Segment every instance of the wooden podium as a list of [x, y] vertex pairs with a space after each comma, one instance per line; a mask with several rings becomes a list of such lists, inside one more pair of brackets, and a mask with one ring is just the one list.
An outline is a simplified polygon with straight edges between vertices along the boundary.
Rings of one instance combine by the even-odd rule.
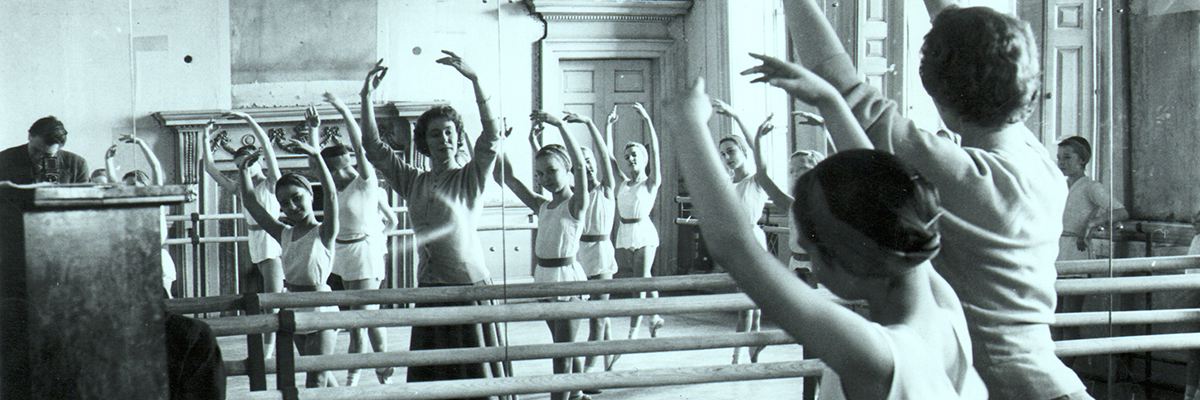
[[31, 189], [0, 188], [0, 391], [0, 399], [162, 399], [168, 397], [167, 359], [164, 338], [164, 295], [161, 276], [161, 206], [189, 201], [187, 186], [136, 187], [62, 186]]

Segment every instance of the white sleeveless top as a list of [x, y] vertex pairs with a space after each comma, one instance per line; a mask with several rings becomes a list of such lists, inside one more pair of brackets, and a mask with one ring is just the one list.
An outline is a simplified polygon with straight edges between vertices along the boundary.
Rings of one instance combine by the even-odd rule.
[[287, 284], [295, 285], [316, 286], [324, 285], [332, 270], [334, 251], [324, 246], [320, 239], [320, 225], [309, 230], [303, 237], [293, 239], [294, 228], [290, 227], [284, 229], [281, 234], [283, 253], [282, 261], [284, 273], [284, 278]]
[[758, 224], [763, 214], [763, 209], [768, 198], [767, 194], [758, 184], [753, 175], [750, 175], [740, 181], [735, 183], [735, 191], [749, 219], [754, 226], [756, 239], [765, 249], [767, 246], [765, 233]]
[[[278, 258], [282, 250], [279, 243], [259, 226], [242, 203], [242, 212], [248, 226], [248, 244], [251, 262], [257, 264], [267, 259]], [[266, 211], [277, 218], [279, 217], [281, 208], [275, 195], [267, 180], [265, 179], [253, 185], [256, 197]]]
[[[611, 240], [606, 239], [601, 241], [581, 242], [577, 258], [585, 273], [590, 276], [613, 273], [617, 271], [614, 246]], [[605, 196], [602, 189], [598, 188], [590, 193], [588, 209], [585, 214], [583, 233], [587, 235], [607, 235], [612, 232], [615, 216], [615, 200]]]
[[355, 179], [345, 188], [338, 192], [339, 218], [339, 232], [338, 239], [348, 240], [355, 239], [365, 236], [376, 236], [382, 233], [383, 225], [378, 211], [379, 195], [377, 182], [371, 182], [360, 177]]
[[616, 192], [616, 198], [618, 217], [625, 219], [639, 219], [636, 223], [620, 223], [615, 244], [617, 248], [635, 249], [650, 246], [659, 246], [659, 239], [657, 230], [649, 218], [650, 214], [653, 209], [657, 194], [657, 192], [647, 190], [647, 181], [644, 180], [630, 185], [626, 182], [618, 185]]
[[576, 219], [570, 215], [569, 199], [553, 208], [549, 208], [550, 201], [543, 202], [538, 211], [538, 230], [536, 239], [535, 255], [539, 258], [547, 259], [573, 257], [577, 254], [583, 229], [582, 221]]

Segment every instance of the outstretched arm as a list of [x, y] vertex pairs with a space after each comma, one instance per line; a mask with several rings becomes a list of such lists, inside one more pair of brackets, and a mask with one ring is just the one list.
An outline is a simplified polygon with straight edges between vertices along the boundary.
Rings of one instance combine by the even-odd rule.
[[892, 372], [891, 353], [884, 337], [865, 319], [849, 310], [817, 295], [815, 291], [796, 278], [754, 239], [753, 222], [748, 220], [728, 180], [711, 141], [707, 122], [712, 110], [703, 88], [703, 80], [698, 80], [696, 85], [683, 95], [668, 113], [667, 133], [678, 140], [680, 151], [689, 157], [680, 157], [682, 174], [693, 200], [694, 210], [707, 243], [722, 245], [709, 247], [710, 253], [720, 265], [724, 265], [740, 286], [769, 317], [793, 337], [843, 376], [857, 376], [859, 382], [876, 378], [882, 383]]
[[[369, 182], [377, 182], [377, 178], [374, 167], [369, 161], [363, 148], [362, 135], [362, 131], [359, 125], [355, 120], [349, 108], [335, 95], [326, 91], [325, 96], [326, 101], [333, 105], [342, 116], [345, 121], [348, 128], [348, 136], [352, 146], [357, 162], [356, 168], [360, 174], [360, 178]], [[363, 108], [373, 110], [373, 106], [366, 104]], [[367, 119], [364, 115], [364, 121]]]
[[111, 184], [116, 184], [122, 181], [116, 176], [116, 167], [114, 159], [118, 148], [118, 144], [114, 144], [106, 151], [105, 160], [105, 174]]
[[579, 220], [587, 206], [589, 196], [586, 173], [582, 151], [572, 135], [565, 129], [562, 121], [556, 117], [539, 110], [534, 112], [533, 117], [536, 121], [544, 122], [558, 128], [568, 150], [572, 163], [572, 171], [574, 178], [574, 190], [569, 203], [571, 216]]
[[652, 120], [650, 116], [641, 103], [635, 103], [634, 107], [645, 121], [648, 126], [650, 134], [650, 143], [649, 150], [651, 163], [646, 167], [653, 168], [653, 173], [649, 174], [646, 187], [652, 193], [656, 193], [661, 183], [661, 165], [660, 144], [659, 139]]
[[137, 144], [146, 158], [150, 165], [151, 173], [151, 179], [154, 185], [159, 186], [163, 185], [164, 180], [162, 175], [162, 167], [160, 162], [151, 149], [145, 141], [131, 134], [128, 134], [121, 137], [121, 140], [131, 143]]
[[604, 155], [611, 170], [615, 172], [614, 176], [619, 176], [620, 180], [615, 183], [620, 183], [629, 181], [628, 176], [620, 169], [618, 159], [615, 155], [615, 151], [613, 129], [619, 118], [617, 111], [617, 105], [614, 104], [613, 109], [607, 118], [606, 125], [605, 136], [604, 140], [609, 151]]
[[827, 81], [800, 65], [763, 55], [751, 53], [752, 56], [762, 61], [761, 65], [743, 71], [741, 75], [762, 74], [751, 82], [764, 82], [783, 89], [791, 95], [802, 101], [817, 106], [823, 115], [826, 126], [838, 150], [861, 149], [870, 149], [874, 147], [839, 92]]
[[[758, 128], [756, 139], [751, 146], [755, 162], [759, 167], [754, 178], [759, 185], [767, 193], [769, 197], [776, 206], [783, 210], [789, 210], [794, 199], [782, 190], [769, 175], [768, 170], [768, 164], [764, 162], [762, 151], [762, 139], [775, 128], [770, 122], [773, 115], [768, 117]], [[788, 179], [794, 179], [789, 176]]]
[[262, 205], [261, 199], [258, 199], [254, 189], [251, 175], [247, 168], [248, 164], [255, 161], [251, 158], [245, 157], [238, 163], [239, 173], [239, 182], [238, 186], [241, 192], [243, 205], [257, 225], [261, 227], [277, 241], [281, 240], [281, 233], [287, 227], [275, 217], [273, 213], [266, 210]]
[[478, 163], [484, 169], [480, 171], [481, 177], [486, 177], [494, 166], [501, 135], [490, 105], [490, 97], [485, 94], [477, 74], [460, 56], [451, 51], [441, 50], [446, 56], [435, 61], [441, 64], [453, 67], [472, 83], [481, 120], [483, 130], [477, 140], [476, 147], [472, 155], [474, 161]]
[[514, 174], [512, 165], [507, 156], [507, 155], [500, 157], [503, 164], [503, 182], [521, 201], [535, 213], [539, 211], [541, 206], [547, 199], [535, 193]]
[[[387, 201], [386, 196], [379, 192], [378, 201], [378, 209], [383, 218], [384, 225], [383, 229], [384, 233], [389, 232], [395, 228], [399, 222], [395, 214]], [[377, 188], [372, 190], [378, 190]]]
[[611, 198], [614, 185], [614, 177], [611, 167], [611, 163], [600, 161], [603, 155], [605, 159], [611, 152], [603, 137], [602, 138], [598, 129], [590, 118], [573, 113], [568, 113], [564, 118], [564, 122], [573, 123], [584, 123], [587, 127], [593, 143], [593, 158], [600, 182], [601, 189], [605, 191], [605, 196]]
[[[812, 68], [832, 58], [846, 53], [835, 31], [822, 10], [815, 0], [793, 0], [784, 2], [784, 8], [788, 29], [795, 47], [797, 59], [807, 67]], [[821, 78], [830, 79], [830, 77], [821, 73]]]
[[247, 122], [257, 140], [261, 145], [263, 151], [265, 162], [264, 174], [270, 187], [274, 186], [281, 175], [278, 167], [278, 163], [272, 143], [263, 129], [250, 115], [240, 112], [227, 112], [225, 116], [240, 118]]
[[712, 103], [713, 107], [717, 114], [728, 116], [733, 119], [738, 127], [742, 137], [751, 145], [754, 138], [740, 117], [732, 107], [727, 103], [719, 99], [713, 98]]
[[210, 143], [213, 139], [212, 135], [215, 125], [215, 121], [210, 120], [205, 126], [204, 130], [204, 134], [201, 138], [201, 154], [205, 171], [217, 182], [218, 186], [231, 190], [235, 190], [239, 187], [238, 183], [222, 174], [215, 164], [211, 152]]

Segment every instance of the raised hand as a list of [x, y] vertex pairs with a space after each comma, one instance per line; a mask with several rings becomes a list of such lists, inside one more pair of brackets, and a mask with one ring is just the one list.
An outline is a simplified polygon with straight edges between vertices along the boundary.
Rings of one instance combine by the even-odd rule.
[[563, 121], [570, 123], [586, 123], [591, 122], [591, 119], [585, 116], [570, 112], [564, 112], [565, 114]]
[[[774, 113], [770, 114], [758, 128], [756, 135], [757, 138], [761, 138], [765, 136], [771, 132], [775, 128], [771, 122]], [[756, 144], [758, 141], [756, 139]]]
[[344, 109], [348, 109], [344, 102], [334, 94], [330, 92], [325, 92], [324, 97], [325, 101], [329, 103], [339, 110]]
[[541, 110], [534, 110], [530, 116], [531, 120], [535, 123], [544, 123], [552, 125], [558, 127], [562, 127], [562, 121], [558, 118], [552, 115]]
[[682, 94], [683, 96], [675, 101], [670, 106], [671, 112], [667, 115], [672, 115], [684, 121], [688, 121], [700, 125], [706, 125], [711, 116], [714, 109], [713, 104], [706, 92], [706, 87], [704, 79], [698, 76], [691, 88]]
[[252, 117], [246, 113], [234, 111], [228, 111], [224, 113], [223, 112], [222, 116], [228, 118], [237, 118], [241, 119], [246, 120], [252, 119]]
[[118, 144], [114, 144], [106, 151], [105, 158], [111, 158], [115, 156], [118, 148]]
[[614, 104], [612, 112], [608, 115], [607, 120], [607, 124], [612, 124], [616, 123], [619, 119], [618, 113], [617, 110], [617, 106], [618, 105]]
[[317, 110], [315, 105], [310, 105], [310, 107], [306, 110], [305, 114], [305, 118], [306, 126], [310, 129], [316, 129], [320, 127], [321, 121], [320, 116]]
[[835, 98], [840, 98], [838, 91], [828, 82], [809, 70], [798, 64], [788, 62], [772, 57], [760, 54], [750, 53], [751, 56], [762, 61], [761, 65], [753, 67], [741, 72], [742, 75], [762, 74], [750, 82], [754, 83], [763, 82], [783, 89], [793, 96], [809, 104], [815, 104], [820, 101]]
[[205, 135], [203, 136], [207, 137], [210, 135], [215, 128], [216, 124], [214, 119], [210, 119], [205, 125], [204, 127]]
[[437, 63], [453, 67], [461, 73], [465, 77], [473, 81], [477, 80], [477, 75], [473, 69], [458, 55], [448, 50], [443, 50], [441, 51], [448, 56], [436, 60]]
[[506, 138], [510, 136], [513, 130], [513, 127], [509, 126], [511, 127], [507, 127], [504, 132], [504, 137]]
[[639, 102], [635, 102], [632, 106], [643, 118], [647, 119], [651, 118], [650, 117], [647, 111], [643, 105]]
[[737, 114], [733, 110], [731, 106], [727, 103], [719, 99], [713, 98], [711, 101], [712, 109], [718, 114], [729, 116], [734, 116]]
[[136, 143], [139, 139], [131, 133], [128, 133], [121, 135], [118, 140], [122, 142], [129, 143]]
[[383, 62], [382, 57], [369, 72], [365, 80], [361, 93], [361, 95], [368, 95], [378, 88], [382, 80], [388, 71], [388, 67], [382, 66]]
[[319, 150], [313, 145], [291, 138], [286, 138], [280, 142], [281, 147], [293, 152], [303, 154], [310, 156], [316, 156], [319, 154]]

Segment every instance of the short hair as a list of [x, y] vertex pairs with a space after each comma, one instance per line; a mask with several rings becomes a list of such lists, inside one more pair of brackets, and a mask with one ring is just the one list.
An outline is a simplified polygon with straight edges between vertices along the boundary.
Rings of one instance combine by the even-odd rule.
[[149, 185], [151, 180], [149, 176], [143, 171], [139, 170], [132, 170], [123, 175], [122, 181], [133, 179], [136, 186], [144, 186]]
[[345, 145], [340, 143], [336, 143], [336, 144], [323, 148], [320, 152], [321, 157], [327, 161], [340, 156], [345, 155], [350, 153], [349, 147]]
[[[815, 244], [820, 243], [821, 227], [817, 227], [811, 212], [819, 212], [810, 206], [810, 196], [823, 194], [828, 210], [837, 219], [844, 222], [884, 248], [900, 252], [928, 251], [929, 247], [940, 242], [936, 221], [941, 211], [935, 187], [894, 155], [874, 150], [859, 149], [842, 151], [830, 157], [799, 178], [794, 186], [793, 195], [796, 200], [792, 203], [793, 222]], [[850, 272], [860, 276], [890, 276], [885, 263], [873, 263], [876, 265], [854, 266], [860, 270]], [[817, 184], [821, 190], [809, 190]]]
[[428, 158], [430, 155], [428, 144], [425, 140], [429, 126], [434, 119], [444, 118], [454, 123], [459, 137], [458, 142], [460, 146], [465, 142], [465, 130], [461, 116], [455, 109], [448, 105], [438, 105], [421, 114], [418, 118], [414, 128], [413, 141], [414, 146], [417, 151]]
[[996, 127], [1025, 120], [1032, 112], [1032, 107], [1040, 85], [1040, 70], [1037, 47], [1033, 33], [1028, 23], [986, 7], [951, 8], [943, 9], [935, 18], [922, 46], [919, 73], [925, 89], [938, 105], [960, 114], [963, 120], [986, 127]]
[[1079, 157], [1082, 161], [1084, 166], [1089, 163], [1092, 156], [1092, 149], [1090, 143], [1085, 138], [1078, 136], [1072, 136], [1061, 141], [1058, 145], [1061, 147], [1066, 146], [1072, 149]]
[[65, 145], [68, 133], [63, 123], [54, 116], [46, 116], [34, 122], [28, 130], [29, 136], [38, 137], [46, 140], [53, 144]]
[[98, 168], [100, 169], [95, 169], [91, 174], [89, 178], [103, 177], [107, 177], [107, 172], [105, 168]]
[[252, 155], [258, 152], [259, 150], [256, 145], [248, 144], [242, 146], [236, 150], [233, 154], [235, 158], [239, 157], [243, 157]]
[[[791, 160], [798, 160], [801, 166], [808, 170], [814, 169], [816, 165], [823, 161], [825, 157], [823, 153], [817, 151], [807, 150], [798, 150], [793, 152], [789, 158], [789, 169], [791, 166]], [[798, 177], [790, 177], [794, 179]]]
[[573, 163], [565, 146], [555, 143], [554, 143], [543, 146], [535, 155], [535, 159], [543, 157], [555, 157], [561, 160], [566, 169], [569, 170], [573, 169]]
[[739, 135], [731, 135], [724, 135], [717, 143], [718, 147], [725, 142], [732, 142], [745, 154], [749, 154], [749, 148], [748, 144], [745, 139]]
[[277, 181], [275, 187], [276, 193], [279, 193], [284, 186], [296, 186], [305, 189], [309, 194], [313, 194], [312, 186], [308, 179], [302, 175], [295, 173], [284, 173]]

